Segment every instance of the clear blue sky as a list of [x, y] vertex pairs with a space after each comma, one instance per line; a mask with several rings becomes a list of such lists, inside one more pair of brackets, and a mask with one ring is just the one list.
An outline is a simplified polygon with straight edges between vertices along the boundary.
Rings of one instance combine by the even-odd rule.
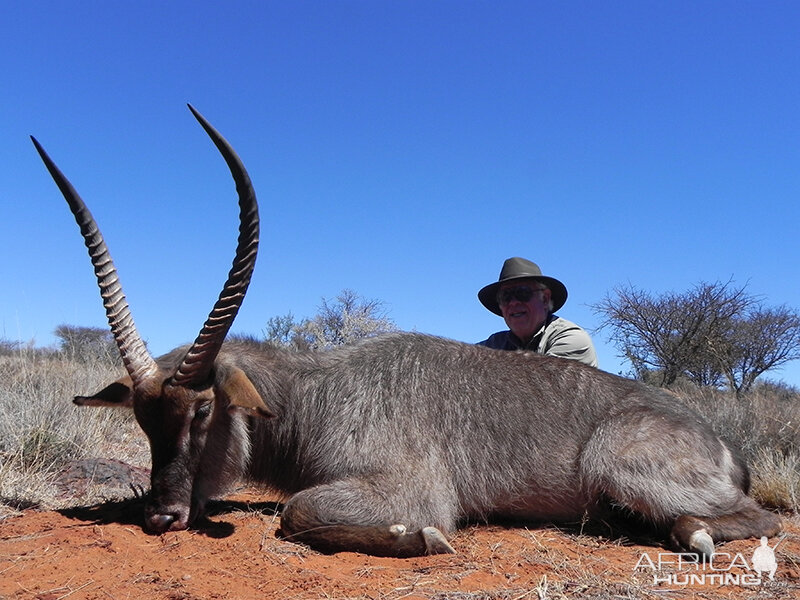
[[[800, 5], [793, 2], [572, 2], [442, 1], [58, 2], [11, 2], [0, 21], [0, 199], [2, 203], [0, 271], [0, 336], [48, 345], [58, 323], [105, 327], [105, 315], [78, 229], [27, 137], [34, 134], [76, 186], [100, 224], [117, 265], [140, 332], [157, 355], [196, 336], [230, 267], [237, 231], [235, 190], [222, 160], [184, 105], [190, 101], [229, 139], [245, 162], [257, 189], [262, 214], [262, 242], [254, 282], [233, 330], [259, 334], [271, 315], [311, 316], [321, 302], [345, 288], [384, 302], [399, 327], [472, 342], [505, 327], [476, 301], [476, 290], [497, 278], [503, 259], [517, 254], [531, 259], [567, 285], [571, 296], [560, 314], [592, 330], [599, 322], [589, 307], [619, 285], [657, 292], [686, 290], [702, 280], [745, 283], [768, 304], [800, 307], [798, 226], [800, 222]], [[628, 370], [602, 334], [595, 336], [602, 368], [615, 372]], [[800, 386], [800, 360], [771, 376]]]

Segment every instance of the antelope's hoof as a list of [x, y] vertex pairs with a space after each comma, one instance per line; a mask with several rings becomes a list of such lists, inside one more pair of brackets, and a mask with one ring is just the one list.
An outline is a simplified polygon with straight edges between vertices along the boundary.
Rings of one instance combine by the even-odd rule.
[[705, 529], [699, 529], [691, 534], [689, 541], [690, 550], [699, 554], [702, 561], [703, 560], [708, 559], [714, 554], [715, 548], [713, 539]]
[[456, 554], [455, 550], [448, 541], [439, 529], [435, 527], [425, 527], [420, 532], [425, 543], [427, 554]]

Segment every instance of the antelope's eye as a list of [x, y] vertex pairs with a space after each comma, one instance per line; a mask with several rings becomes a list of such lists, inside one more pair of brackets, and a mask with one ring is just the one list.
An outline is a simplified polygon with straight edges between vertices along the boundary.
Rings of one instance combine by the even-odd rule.
[[210, 402], [200, 406], [196, 411], [194, 417], [194, 421], [199, 421], [203, 420], [208, 417], [211, 413], [212, 408], [212, 404]]

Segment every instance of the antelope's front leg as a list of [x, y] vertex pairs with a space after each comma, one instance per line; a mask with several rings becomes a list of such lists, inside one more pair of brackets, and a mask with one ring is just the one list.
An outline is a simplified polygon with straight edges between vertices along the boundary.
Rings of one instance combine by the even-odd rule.
[[[454, 524], [435, 523], [431, 516], [420, 514], [402, 514], [402, 499], [388, 497], [375, 491], [372, 485], [360, 480], [346, 480], [306, 489], [293, 496], [285, 505], [281, 521], [281, 533], [285, 539], [306, 544], [319, 551], [326, 552], [355, 551], [380, 556], [407, 557], [446, 553], [455, 553], [444, 532], [451, 530]], [[422, 527], [418, 523], [430, 523]]]

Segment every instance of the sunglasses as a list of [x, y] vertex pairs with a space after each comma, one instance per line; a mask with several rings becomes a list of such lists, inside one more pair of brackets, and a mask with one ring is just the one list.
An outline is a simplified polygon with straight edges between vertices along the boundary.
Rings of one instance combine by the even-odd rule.
[[535, 293], [544, 291], [544, 288], [536, 288], [526, 285], [521, 285], [510, 288], [506, 288], [499, 291], [496, 298], [499, 305], [507, 304], [513, 300], [516, 300], [524, 303], [529, 301]]

